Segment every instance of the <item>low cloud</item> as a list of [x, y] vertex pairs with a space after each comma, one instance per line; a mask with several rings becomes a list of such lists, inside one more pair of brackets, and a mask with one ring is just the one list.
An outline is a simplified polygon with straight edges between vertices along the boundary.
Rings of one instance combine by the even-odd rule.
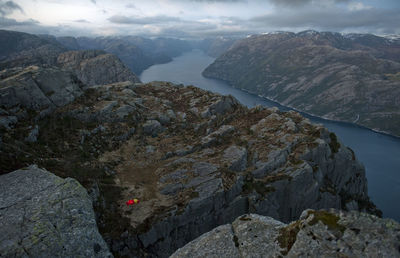
[[21, 11], [19, 12], [24, 13], [24, 11], [21, 7], [21, 6], [12, 1], [4, 1], [0, 0], [0, 16], [4, 17], [9, 15], [16, 11]]
[[347, 3], [351, 1], [349, 0], [268, 0], [268, 1], [276, 6], [285, 7], [296, 7], [308, 5], [333, 5], [339, 3]]
[[129, 9], [136, 9], [136, 6], [133, 4], [127, 4], [125, 7]]
[[193, 2], [197, 2], [212, 3], [228, 3], [243, 2], [247, 2], [247, 0], [190, 0]]
[[380, 32], [384, 31], [392, 33], [399, 32], [400, 17], [399, 10], [393, 10], [363, 9], [350, 11], [337, 8], [338, 9], [330, 10], [312, 9], [305, 12], [300, 12], [290, 11], [261, 16], [253, 18], [248, 21], [258, 28], [282, 28], [294, 30], [298, 29], [309, 28], [320, 30], [341, 31], [347, 31], [351, 30], [355, 31], [374, 32]]
[[[237, 36], [281, 30], [297, 32], [308, 29], [324, 31], [353, 32], [383, 34], [383, 33], [394, 34], [400, 33], [400, 4], [393, 2], [399, 0], [380, 0], [379, 5], [373, 1], [357, 0], [166, 0], [136, 1], [118, 0], [113, 2], [107, 1], [86, 0], [82, 6], [88, 10], [88, 15], [73, 16], [53, 21], [52, 26], [46, 26], [35, 20], [28, 20], [21, 21], [21, 14], [28, 7], [22, 4], [25, 0], [13, 0], [0, 0], [0, 28], [23, 31], [30, 33], [46, 33], [58, 35], [130, 35], [176, 37], [186, 38], [216, 36]], [[76, 0], [71, 1], [55, 0], [34, 0], [43, 4], [49, 2], [58, 4], [51, 7], [59, 8], [58, 12], [63, 12], [63, 6], [73, 8]], [[38, 15], [31, 17], [42, 21]], [[160, 5], [166, 9], [160, 10]]]
[[90, 23], [88, 20], [84, 19], [77, 19], [79, 20], [75, 20], [72, 22], [83, 23]]
[[36, 27], [39, 23], [38, 21], [31, 19], [24, 21], [20, 22], [15, 20], [16, 19], [11, 19], [3, 17], [0, 17], [0, 28], [15, 27], [26, 26], [30, 26], [35, 25]]
[[131, 17], [119, 15], [115, 15], [107, 19], [111, 22], [117, 24], [136, 24], [140, 25], [153, 24], [162, 24], [172, 22], [179, 22], [182, 20], [181, 19], [177, 17], [163, 16], [143, 17]]

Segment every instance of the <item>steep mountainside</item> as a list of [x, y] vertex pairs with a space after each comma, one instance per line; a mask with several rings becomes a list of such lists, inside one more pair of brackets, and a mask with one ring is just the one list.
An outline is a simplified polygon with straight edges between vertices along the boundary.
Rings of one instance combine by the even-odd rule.
[[37, 65], [50, 64], [50, 65], [55, 63], [59, 54], [66, 50], [62, 45], [53, 40], [25, 33], [12, 31], [0, 30], [0, 70], [11, 67], [22, 66]]
[[36, 65], [40, 66], [47, 65], [51, 66], [56, 65], [59, 54], [71, 50], [102, 50], [108, 53], [116, 55], [125, 65], [135, 73], [139, 74], [144, 70], [152, 65], [171, 61], [173, 57], [177, 56], [192, 48], [189, 42], [176, 39], [164, 38], [148, 39], [140, 37], [131, 36], [119, 37], [100, 37], [94, 38], [82, 37], [78, 38], [70, 37], [56, 37], [49, 35], [33, 35], [19, 32], [0, 30], [0, 70], [13, 67], [26, 67], [32, 65]]
[[82, 49], [100, 49], [118, 56], [130, 69], [137, 74], [139, 74], [144, 70], [152, 65], [159, 63], [165, 63], [171, 61], [172, 58], [190, 49], [190, 45], [184, 41], [172, 39], [165, 39], [161, 38], [157, 39], [149, 39], [133, 36], [128, 36], [124, 37], [99, 37], [95, 38], [81, 37], [76, 39]]
[[76, 38], [70, 36], [66, 36], [64, 37], [57, 37], [56, 39], [58, 42], [69, 50], [81, 50], [81, 48]]
[[[113, 252], [118, 255], [156, 256], [165, 257], [195, 238], [219, 225], [230, 223], [238, 216], [250, 212], [271, 216], [286, 222], [296, 219], [305, 208], [330, 208], [378, 212], [368, 198], [365, 171], [350, 149], [341, 144], [335, 135], [319, 125], [314, 125], [295, 112], [282, 113], [276, 109], [254, 108], [250, 110], [239, 104], [232, 96], [222, 96], [193, 87], [186, 87], [160, 82], [145, 84], [126, 82], [88, 87], [82, 87], [71, 82], [63, 84], [48, 83], [38, 75], [53, 72], [37, 67], [23, 72], [10, 71], [2, 75], [1, 88], [0, 120], [12, 122], [0, 124], [0, 172], [7, 173], [34, 163], [62, 177], [73, 177], [88, 189], [95, 203], [100, 231]], [[57, 100], [63, 90], [69, 91], [70, 97], [54, 108], [46, 108]], [[32, 94], [30, 106], [25, 103], [27, 89], [29, 84], [39, 94]], [[141, 201], [138, 205], [128, 206], [124, 202], [135, 197]]]
[[[113, 54], [117, 56], [136, 74], [140, 74], [144, 70], [154, 64], [153, 58], [145, 54], [143, 50], [136, 46], [119, 39], [109, 38], [88, 38], [85, 37], [81, 38], [77, 38], [79, 45], [84, 49], [100, 49]], [[169, 61], [169, 59], [165, 61]]]
[[135, 75], [115, 56], [99, 50], [88, 50], [86, 51], [73, 51], [65, 52], [59, 55], [57, 61], [57, 65], [63, 69], [72, 71], [83, 83], [87, 85], [108, 84], [123, 81], [140, 82], [139, 78]]
[[371, 35], [357, 34], [342, 35], [338, 33], [308, 31], [295, 34], [283, 32], [264, 35], [252, 36], [238, 42], [202, 72], [206, 76], [227, 81], [236, 87], [267, 97], [283, 104], [303, 111], [330, 119], [356, 123], [377, 130], [400, 136], [400, 82], [399, 78], [400, 70], [400, 44], [398, 40], [392, 40]]
[[202, 49], [208, 55], [212, 57], [218, 57], [229, 49], [238, 39], [234, 38], [220, 37], [216, 37], [218, 38], [208, 38], [201, 41], [196, 44], [196, 47]]
[[170, 258], [192, 258], [213, 257], [228, 258], [251, 257], [398, 257], [400, 253], [400, 224], [390, 219], [380, 219], [374, 216], [355, 212], [347, 213], [334, 210], [324, 211], [305, 210], [299, 220], [293, 222], [288, 225], [268, 217], [250, 214], [239, 217], [231, 224], [220, 226], [196, 239], [174, 253]]

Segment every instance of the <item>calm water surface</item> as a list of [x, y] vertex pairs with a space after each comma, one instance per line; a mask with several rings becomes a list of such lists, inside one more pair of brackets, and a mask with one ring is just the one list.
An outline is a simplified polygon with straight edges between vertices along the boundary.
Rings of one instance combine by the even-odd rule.
[[[336, 133], [342, 142], [353, 149], [358, 159], [365, 165], [368, 182], [369, 195], [373, 201], [383, 212], [385, 217], [390, 217], [400, 222], [400, 139], [382, 134], [351, 124], [330, 121], [304, 114], [302, 114], [315, 123], [321, 123], [331, 131]], [[186, 53], [176, 58], [170, 63], [152, 66], [143, 72], [139, 78], [144, 82], [148, 82], [156, 80], [165, 81], [169, 81], [186, 85], [194, 85], [200, 88], [226, 95], [230, 94], [234, 96], [243, 104], [249, 107], [252, 107], [259, 104], [270, 107], [275, 106], [285, 111], [290, 109], [271, 101], [232, 87], [222, 81], [210, 79], [203, 77], [201, 73], [214, 59], [195, 49], [194, 51]]]

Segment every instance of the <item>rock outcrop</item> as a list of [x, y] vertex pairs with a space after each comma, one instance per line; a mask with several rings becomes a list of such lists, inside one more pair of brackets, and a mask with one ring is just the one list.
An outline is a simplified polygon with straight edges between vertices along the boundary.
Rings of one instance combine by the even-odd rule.
[[[339, 142], [335, 135], [321, 126], [312, 124], [296, 112], [281, 112], [274, 108], [257, 107], [249, 110], [232, 97], [215, 94], [192, 87], [185, 87], [163, 82], [144, 84], [125, 82], [87, 87], [83, 95], [37, 122], [39, 132], [33, 132], [36, 128], [26, 119], [15, 125], [15, 130], [5, 129], [0, 147], [0, 170], [4, 173], [24, 165], [35, 163], [63, 177], [75, 177], [89, 190], [96, 205], [99, 228], [112, 251], [119, 255], [165, 257], [200, 235], [220, 225], [232, 222], [238, 216], [248, 213], [266, 215], [287, 222], [297, 219], [304, 209], [332, 208], [373, 212], [377, 212], [368, 197], [364, 167], [356, 159], [351, 150]], [[127, 207], [125, 201], [137, 197], [141, 203]], [[26, 141], [34, 136], [36, 144]]]
[[76, 180], [71, 178], [63, 179], [45, 170], [40, 169], [36, 166], [29, 167], [0, 176], [0, 255], [6, 257], [112, 257], [106, 244], [99, 233], [96, 224], [95, 216], [92, 206], [92, 202], [86, 191]]
[[400, 224], [390, 219], [381, 219], [369, 214], [354, 212], [342, 212], [334, 210], [324, 211], [305, 210], [301, 215], [300, 219], [289, 224], [285, 224], [270, 217], [266, 217], [254, 214], [249, 214], [238, 217], [232, 224], [222, 225], [199, 237], [175, 252], [170, 258], [219, 257], [223, 258], [256, 257], [385, 257], [400, 257]]
[[[47, 115], [57, 108], [65, 105], [71, 102], [83, 94], [82, 85], [80, 81], [71, 73], [54, 67], [42, 68], [35, 66], [31, 66], [26, 68], [16, 68], [4, 70], [0, 72], [0, 106], [4, 111], [0, 116], [2, 120], [12, 121], [14, 125], [20, 119], [32, 118], [32, 113], [40, 117]], [[8, 127], [11, 126], [9, 122]]]
[[400, 41], [369, 35], [358, 34], [344, 35], [338, 33], [306, 31], [298, 33], [281, 32], [262, 35], [255, 35], [236, 42], [230, 49], [218, 58], [208, 67], [204, 70], [203, 75], [227, 81], [233, 86], [268, 98], [290, 107], [328, 119], [350, 122], [365, 126], [372, 129], [400, 136], [400, 113], [398, 107], [400, 103]]
[[115, 56], [111, 54], [107, 54], [106, 52], [97, 50], [88, 50], [86, 51], [71, 51], [65, 52], [59, 55], [57, 61], [57, 65], [63, 69], [71, 71], [77, 76], [77, 78], [87, 85], [100, 85], [126, 81], [140, 82], [139, 78], [134, 74]]
[[[172, 58], [192, 49], [191, 44], [187, 41], [169, 38], [161, 38], [151, 39], [133, 36], [119, 37], [100, 37], [94, 38], [82, 37], [78, 38], [70, 37], [56, 37], [49, 35], [35, 35], [13, 31], [0, 30], [0, 69], [8, 69], [14, 67], [27, 67], [32, 65], [41, 66], [54, 66], [58, 63], [62, 66], [76, 71], [79, 78], [90, 84], [104, 84], [128, 80], [139, 81], [137, 77], [127, 72], [127, 68], [138, 75], [144, 70], [154, 64], [170, 62]], [[74, 50], [76, 52], [68, 53], [64, 53], [70, 50]], [[91, 72], [89, 76], [87, 69]], [[111, 77], [106, 81], [107, 76]], [[118, 59], [122, 60], [123, 65]]]
[[81, 37], [77, 38], [78, 43], [82, 49], [100, 49], [117, 56], [123, 61], [125, 65], [131, 69], [134, 73], [139, 74], [152, 65], [160, 63], [165, 63], [171, 61], [173, 57], [177, 56], [191, 49], [190, 44], [186, 41], [168, 38], [158, 38], [152, 39], [135, 36], [121, 36], [119, 37], [95, 37], [97, 38]]

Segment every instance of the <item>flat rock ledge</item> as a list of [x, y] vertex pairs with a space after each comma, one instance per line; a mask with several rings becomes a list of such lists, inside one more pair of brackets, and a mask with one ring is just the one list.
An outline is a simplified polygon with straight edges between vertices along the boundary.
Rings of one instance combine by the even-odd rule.
[[45, 170], [40, 169], [36, 165], [0, 176], [0, 257], [112, 257], [105, 242], [98, 231], [91, 200], [86, 191], [76, 180], [71, 178], [63, 179]]
[[289, 224], [285, 224], [272, 218], [253, 214], [249, 214], [238, 217], [233, 223], [220, 226], [192, 241], [172, 254], [171, 258], [196, 257], [216, 257], [220, 258], [251, 257], [367, 257], [400, 257], [400, 224], [390, 219], [381, 219], [373, 215], [354, 211], [350, 212], [339, 211], [332, 209], [328, 211], [324, 210], [317, 211], [308, 209], [303, 212], [300, 219]]

